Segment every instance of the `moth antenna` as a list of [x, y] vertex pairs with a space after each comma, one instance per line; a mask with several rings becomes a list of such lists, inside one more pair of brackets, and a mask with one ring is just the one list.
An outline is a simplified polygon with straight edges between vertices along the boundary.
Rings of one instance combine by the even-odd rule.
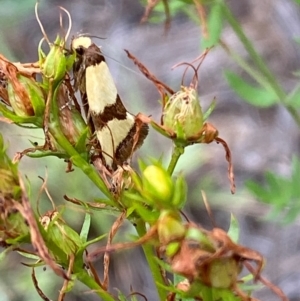
[[104, 39], [102, 40], [107, 39], [105, 36], [105, 38], [94, 35], [87, 35], [87, 36], [92, 38], [101, 39], [101, 40]]
[[201, 192], [203, 200], [204, 203], [209, 217], [213, 227], [216, 228], [216, 226], [214, 218], [212, 213], [211, 208], [207, 200], [207, 197], [205, 192], [203, 191], [205, 190], [201, 190]]
[[63, 7], [59, 6], [59, 8], [67, 14], [69, 22], [69, 24], [67, 32], [65, 36], [65, 40], [66, 42], [70, 34], [72, 26], [72, 19], [70, 13]]
[[35, 15], [38, 23], [40, 27], [42, 33], [44, 37], [48, 44], [51, 44], [49, 39], [48, 38], [48, 37], [40, 20], [38, 14], [38, 1], [35, 5]]
[[107, 58], [115, 62], [123, 68], [138, 76], [142, 78], [144, 78], [144, 76], [140, 73], [121, 63], [121, 62], [109, 55], [108, 55], [101, 49], [102, 54]]

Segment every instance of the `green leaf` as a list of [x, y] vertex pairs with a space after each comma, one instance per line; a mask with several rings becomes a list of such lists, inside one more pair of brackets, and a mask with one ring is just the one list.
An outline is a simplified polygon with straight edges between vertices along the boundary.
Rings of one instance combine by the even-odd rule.
[[[289, 105], [295, 108], [296, 109], [300, 108], [300, 93], [298, 90], [295, 94], [294, 92], [293, 94], [288, 96], [287, 101], [286, 100], [287, 105]], [[299, 86], [298, 89], [299, 91]]]
[[96, 237], [96, 238], [89, 241], [88, 241], [81, 246], [78, 252], [78, 253], [83, 250], [90, 245], [95, 243], [101, 240], [107, 236], [107, 234], [103, 234], [103, 235]]
[[20, 251], [17, 251], [20, 255], [26, 258], [34, 260], [38, 260], [36, 261], [40, 260], [40, 257], [34, 254], [32, 254]]
[[227, 234], [231, 239], [233, 242], [237, 243], [239, 239], [240, 230], [239, 227], [238, 221], [232, 213], [231, 215], [230, 222], [230, 226]]
[[80, 232], [80, 238], [83, 243], [85, 243], [87, 240], [90, 227], [91, 221], [91, 217], [90, 213], [86, 212], [84, 222], [82, 228]]
[[75, 147], [77, 151], [81, 154], [82, 153], [86, 153], [86, 144], [87, 138], [89, 134], [89, 128], [87, 127], [81, 134], [81, 135], [78, 140]]
[[5, 259], [7, 254], [11, 251], [14, 251], [12, 250], [16, 247], [13, 245], [11, 246], [10, 246], [0, 253], [0, 262]]
[[8, 109], [7, 110], [6, 106], [0, 103], [0, 111], [3, 115], [5, 117], [9, 119], [15, 123], [19, 125], [20, 124], [24, 124], [29, 123], [39, 126], [37, 127], [42, 127], [42, 118], [33, 116], [25, 117], [18, 116]]
[[203, 121], [205, 122], [211, 114], [215, 108], [216, 104], [216, 99], [214, 98], [206, 112], [203, 115]]
[[278, 102], [278, 97], [273, 90], [268, 90], [253, 86], [249, 84], [245, 81], [238, 75], [230, 71], [224, 71], [224, 75], [229, 85], [238, 95], [249, 103], [255, 106], [263, 108], [270, 107]]
[[246, 182], [246, 187], [261, 201], [271, 205], [273, 210], [268, 214], [267, 219], [274, 220], [278, 220], [284, 224], [289, 223], [294, 220], [299, 216], [300, 212], [300, 204], [299, 200], [300, 192], [299, 178], [300, 170], [300, 162], [297, 157], [293, 157], [292, 164], [292, 174], [289, 178], [281, 177], [274, 173], [270, 172], [265, 172], [265, 186], [251, 181]]
[[202, 47], [203, 49], [212, 47], [218, 43], [221, 35], [223, 22], [222, 8], [221, 4], [217, 2], [218, 3], [215, 3], [211, 9], [208, 19], [208, 38], [204, 38], [202, 41]]

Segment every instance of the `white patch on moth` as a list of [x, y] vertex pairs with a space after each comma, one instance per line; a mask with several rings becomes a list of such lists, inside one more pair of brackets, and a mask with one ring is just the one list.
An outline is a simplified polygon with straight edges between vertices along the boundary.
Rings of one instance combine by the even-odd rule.
[[73, 39], [72, 44], [72, 49], [76, 50], [78, 48], [83, 47], [87, 49], [88, 47], [92, 45], [92, 41], [91, 38], [84, 36], [83, 36]]
[[133, 126], [135, 122], [135, 118], [131, 113], [127, 113], [126, 119], [122, 120], [114, 119], [108, 122], [106, 126], [101, 130], [96, 130], [98, 140], [99, 140], [102, 150], [104, 151], [103, 156], [108, 166], [112, 166], [113, 162], [113, 158], [115, 157], [115, 152], [120, 143], [124, 140]]
[[97, 114], [101, 114], [104, 110], [106, 106], [113, 105], [116, 101], [117, 93], [117, 89], [114, 83], [113, 79], [106, 63], [102, 62], [99, 64], [94, 66], [90, 66], [86, 68], [86, 90], [88, 102], [91, 111]]

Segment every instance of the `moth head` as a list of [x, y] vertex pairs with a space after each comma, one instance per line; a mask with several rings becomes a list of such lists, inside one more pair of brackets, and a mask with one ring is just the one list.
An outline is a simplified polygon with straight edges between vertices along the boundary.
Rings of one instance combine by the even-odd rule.
[[73, 39], [71, 44], [71, 48], [79, 55], [83, 55], [85, 50], [89, 48], [93, 43], [90, 37], [84, 36], [80, 36], [78, 37]]

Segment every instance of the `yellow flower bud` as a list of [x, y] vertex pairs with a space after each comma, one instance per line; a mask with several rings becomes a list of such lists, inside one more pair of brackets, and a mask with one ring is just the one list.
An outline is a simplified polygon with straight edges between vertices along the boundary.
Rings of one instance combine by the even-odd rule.
[[171, 202], [173, 193], [173, 183], [171, 178], [167, 171], [161, 167], [156, 165], [151, 165], [146, 167], [146, 168], [143, 172], [143, 195], [150, 199], [155, 203], [155, 202], [167, 204]]

